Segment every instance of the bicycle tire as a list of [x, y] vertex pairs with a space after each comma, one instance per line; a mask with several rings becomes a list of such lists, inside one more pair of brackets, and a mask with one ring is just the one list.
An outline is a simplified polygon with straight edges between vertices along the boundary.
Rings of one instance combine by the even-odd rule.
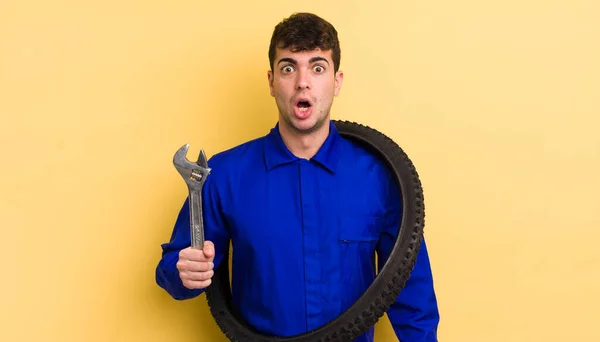
[[270, 336], [259, 333], [246, 323], [235, 309], [232, 300], [229, 277], [229, 245], [224, 253], [224, 258], [215, 272], [212, 283], [206, 290], [207, 301], [212, 315], [222, 332], [233, 342], [350, 342], [365, 332], [378, 321], [395, 301], [409, 277], [415, 263], [423, 237], [425, 215], [423, 190], [419, 176], [411, 160], [398, 144], [382, 133], [370, 127], [355, 122], [332, 120], [342, 137], [364, 144], [380, 155], [391, 170], [399, 189], [403, 207], [396, 240], [388, 259], [367, 290], [346, 310], [332, 321], [314, 330], [296, 336]]

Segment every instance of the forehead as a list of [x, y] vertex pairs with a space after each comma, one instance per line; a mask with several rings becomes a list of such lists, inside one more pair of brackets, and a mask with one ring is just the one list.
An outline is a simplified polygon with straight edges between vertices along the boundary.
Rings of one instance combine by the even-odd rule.
[[318, 48], [313, 50], [301, 51], [294, 52], [289, 48], [283, 49], [277, 47], [275, 55], [275, 63], [277, 64], [281, 59], [286, 58], [291, 58], [299, 62], [307, 62], [311, 59], [315, 57], [321, 57], [326, 59], [330, 63], [332, 63], [332, 50], [322, 50]]

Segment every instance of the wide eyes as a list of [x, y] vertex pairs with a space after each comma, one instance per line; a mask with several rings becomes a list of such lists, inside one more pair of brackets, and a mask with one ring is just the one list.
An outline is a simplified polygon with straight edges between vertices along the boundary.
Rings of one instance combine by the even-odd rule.
[[322, 73], [326, 70], [325, 69], [323, 66], [317, 65], [313, 67], [313, 71], [317, 73]]
[[[289, 74], [295, 71], [295, 70], [294, 66], [290, 65], [286, 65], [281, 68], [281, 72], [284, 74]], [[317, 74], [320, 74], [325, 72], [326, 70], [324, 66], [320, 65], [316, 65], [312, 67], [312, 71]]]

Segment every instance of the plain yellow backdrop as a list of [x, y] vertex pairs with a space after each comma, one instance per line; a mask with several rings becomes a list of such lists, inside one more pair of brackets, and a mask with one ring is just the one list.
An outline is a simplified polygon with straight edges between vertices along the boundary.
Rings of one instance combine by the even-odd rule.
[[[276, 122], [276, 109], [267, 87], [267, 47], [274, 24], [295, 11], [312, 11], [331, 21], [339, 29], [345, 78], [340, 96], [333, 105], [333, 118], [360, 122], [386, 133], [404, 148], [416, 165], [424, 185], [426, 204], [426, 231], [442, 319], [439, 332], [440, 341], [469, 342], [599, 341], [600, 295], [600, 180], [600, 4], [595, 0], [529, 1], [250, 1], [228, 2], [109, 0], [72, 1], [10, 0], [0, 2], [0, 168], [1, 286], [0, 341], [225, 341], [208, 310], [204, 296], [181, 303], [172, 299], [154, 283], [154, 270], [187, 190], [171, 162], [174, 151], [188, 141], [193, 156], [202, 148], [210, 155], [266, 133]], [[397, 341], [385, 317], [377, 326], [376, 341]]]

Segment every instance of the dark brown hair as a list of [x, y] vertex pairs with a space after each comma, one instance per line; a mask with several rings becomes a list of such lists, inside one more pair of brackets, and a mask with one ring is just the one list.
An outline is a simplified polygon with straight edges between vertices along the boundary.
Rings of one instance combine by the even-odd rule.
[[325, 51], [332, 50], [332, 57], [334, 65], [334, 70], [337, 72], [339, 68], [341, 56], [340, 46], [336, 29], [327, 21], [314, 14], [308, 13], [295, 13], [276, 25], [271, 40], [269, 50], [269, 58], [271, 70], [273, 69], [275, 56], [276, 52], [276, 48], [289, 49], [293, 52], [308, 51], [318, 48]]

